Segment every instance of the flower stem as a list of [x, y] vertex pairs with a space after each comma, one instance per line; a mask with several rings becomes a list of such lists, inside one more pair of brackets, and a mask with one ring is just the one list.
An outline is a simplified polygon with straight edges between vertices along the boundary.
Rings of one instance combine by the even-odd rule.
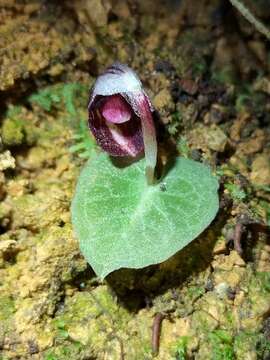
[[155, 180], [155, 169], [157, 161], [157, 147], [156, 134], [155, 127], [151, 111], [146, 97], [144, 95], [143, 99], [140, 99], [140, 112], [143, 136], [146, 165], [145, 173], [147, 179], [148, 185], [152, 185]]

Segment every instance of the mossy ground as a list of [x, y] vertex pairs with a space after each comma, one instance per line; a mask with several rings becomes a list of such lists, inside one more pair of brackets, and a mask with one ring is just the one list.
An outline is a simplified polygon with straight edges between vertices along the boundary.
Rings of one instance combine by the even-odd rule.
[[[231, 247], [231, 239], [235, 224], [244, 217], [256, 222], [269, 222], [270, 152], [269, 105], [269, 50], [263, 39], [224, 3], [224, 10], [218, 1], [201, 1], [161, 4], [154, 9], [151, 1], [139, 2], [131, 8], [126, 2], [88, 1], [86, 7], [79, 1], [74, 5], [47, 3], [36, 1], [30, 3], [13, 1], [0, 5], [1, 20], [0, 33], [5, 35], [1, 72], [1, 95], [0, 214], [0, 359], [43, 359], [47, 360], [78, 359], [152, 359], [151, 330], [155, 314], [159, 312], [166, 314], [162, 327], [158, 359], [240, 359], [267, 359], [270, 353], [270, 252], [269, 235], [247, 228], [243, 238], [243, 258]], [[137, 70], [161, 116], [160, 132], [161, 150], [165, 156], [168, 137], [181, 154], [210, 164], [220, 178], [220, 211], [214, 223], [194, 242], [163, 264], [140, 270], [120, 270], [110, 275], [104, 283], [100, 283], [81, 255], [77, 241], [73, 236], [70, 220], [70, 205], [80, 168], [95, 146], [86, 126], [88, 91], [97, 72], [116, 59], [128, 63]], [[228, 28], [227, 16], [234, 18], [235, 26]]]

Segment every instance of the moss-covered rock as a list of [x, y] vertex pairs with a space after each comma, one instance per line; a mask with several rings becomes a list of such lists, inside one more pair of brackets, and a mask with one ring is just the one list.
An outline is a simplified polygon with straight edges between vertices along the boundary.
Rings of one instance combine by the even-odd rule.
[[[243, 213], [261, 222], [269, 216], [268, 161], [270, 139], [268, 111], [267, 52], [263, 43], [249, 32], [247, 37], [265, 65], [263, 82], [257, 78], [253, 84], [246, 84], [247, 74], [252, 71], [252, 80], [259, 66], [245, 55], [243, 42], [232, 32], [227, 38], [219, 1], [163, 2], [140, 1], [135, 4], [119, 1], [78, 1], [71, 4], [35, 0], [30, 2], [13, 0], [6, 2], [0, 11], [0, 34], [3, 38], [0, 77], [1, 103], [6, 110], [1, 116], [0, 194], [0, 359], [64, 360], [69, 359], [152, 359], [152, 327], [156, 313], [164, 313], [165, 317], [161, 325], [159, 360], [176, 359], [263, 359], [269, 356], [269, 266], [269, 247], [267, 235], [250, 231], [248, 227], [242, 238], [244, 259], [230, 246], [235, 224]], [[175, 147], [183, 155], [210, 164], [220, 177], [221, 208], [218, 216], [210, 228], [191, 244], [166, 262], [146, 269], [117, 271], [101, 284], [82, 257], [70, 224], [70, 205], [77, 177], [85, 157], [89, 157], [94, 146], [87, 127], [88, 90], [94, 80], [92, 76], [117, 59], [128, 63], [137, 70], [161, 116], [161, 122], [170, 135], [170, 147]], [[167, 135], [161, 130], [162, 148], [160, 157], [167, 156]], [[237, 84], [237, 73], [242, 75], [241, 84]]]

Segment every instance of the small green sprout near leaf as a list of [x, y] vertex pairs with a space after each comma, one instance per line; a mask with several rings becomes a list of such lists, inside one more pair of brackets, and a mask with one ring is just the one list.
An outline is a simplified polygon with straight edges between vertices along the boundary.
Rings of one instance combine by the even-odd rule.
[[247, 195], [244, 190], [241, 189], [238, 185], [230, 183], [226, 183], [228, 184], [225, 184], [225, 190], [226, 188], [229, 192], [232, 198], [237, 201], [242, 201], [246, 199]]
[[75, 103], [75, 100], [79, 101], [82, 97], [82, 96], [86, 89], [85, 86], [79, 83], [68, 83], [64, 84], [58, 84], [51, 86], [49, 86], [44, 89], [39, 90], [36, 94], [34, 94], [29, 97], [29, 102], [32, 104], [36, 104], [44, 110], [48, 112], [52, 111], [55, 108], [61, 108], [63, 103], [66, 110], [70, 116], [76, 116], [77, 114]]
[[89, 125], [97, 141], [105, 151], [114, 156], [134, 157], [144, 150], [145, 158], [126, 166], [117, 164], [105, 153], [98, 153], [89, 160], [80, 174], [72, 204], [72, 220], [75, 233], [79, 240], [82, 252], [98, 276], [102, 278], [118, 268], [140, 268], [166, 260], [193, 240], [212, 222], [218, 210], [218, 181], [211, 173], [210, 169], [203, 164], [187, 159], [178, 157], [166, 175], [158, 182], [154, 177], [157, 155], [157, 146], [152, 115], [153, 108], [139, 80], [133, 71], [126, 66], [115, 64], [106, 71], [98, 80], [92, 91], [89, 107]]
[[188, 158], [190, 154], [190, 149], [188, 145], [187, 139], [185, 137], [181, 137], [177, 144], [177, 149], [183, 157]]
[[179, 128], [181, 125], [182, 120], [181, 113], [179, 111], [175, 111], [172, 115], [171, 118], [171, 122], [170, 122], [168, 127], [168, 131], [170, 135], [176, 135], [179, 130]]
[[77, 127], [76, 132], [73, 136], [73, 138], [75, 142], [75, 144], [70, 147], [69, 150], [72, 153], [77, 153], [79, 157], [87, 159], [88, 158], [94, 153], [96, 149], [96, 145], [93, 137], [89, 136], [89, 130], [85, 121], [81, 120], [80, 119], [78, 129]]
[[189, 339], [187, 336], [181, 336], [177, 342], [175, 348], [176, 355], [175, 360], [185, 360], [187, 357], [187, 346]]

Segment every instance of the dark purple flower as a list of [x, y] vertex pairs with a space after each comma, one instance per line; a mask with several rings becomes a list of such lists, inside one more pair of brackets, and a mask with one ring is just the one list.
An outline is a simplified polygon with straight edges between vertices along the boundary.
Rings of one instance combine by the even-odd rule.
[[88, 108], [89, 110], [89, 126], [99, 145], [112, 156], [129, 156], [134, 157], [144, 150], [146, 161], [146, 169], [148, 180], [152, 182], [157, 159], [157, 148], [155, 128], [152, 115], [153, 109], [151, 103], [142, 86], [141, 82], [133, 70], [124, 64], [115, 63], [110, 67], [101, 75], [97, 79], [92, 91]]

